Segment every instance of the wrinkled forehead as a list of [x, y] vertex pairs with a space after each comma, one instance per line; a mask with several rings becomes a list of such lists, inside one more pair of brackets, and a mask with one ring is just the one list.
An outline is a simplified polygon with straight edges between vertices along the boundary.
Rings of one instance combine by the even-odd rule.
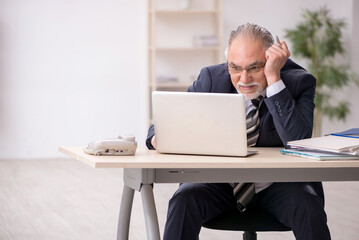
[[265, 62], [265, 52], [266, 50], [261, 41], [257, 39], [250, 37], [242, 36], [238, 36], [235, 40], [234, 39], [228, 49], [228, 54], [227, 59], [229, 63], [232, 63], [237, 66], [245, 66], [248, 64], [255, 62]]

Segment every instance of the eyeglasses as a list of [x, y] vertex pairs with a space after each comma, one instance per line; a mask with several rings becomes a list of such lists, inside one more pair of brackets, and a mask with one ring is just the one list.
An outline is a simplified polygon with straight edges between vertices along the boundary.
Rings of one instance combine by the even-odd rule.
[[254, 65], [243, 69], [243, 68], [235, 66], [230, 66], [227, 62], [227, 66], [228, 72], [229, 70], [231, 74], [236, 74], [240, 75], [242, 74], [244, 70], [246, 70], [248, 74], [252, 74], [257, 73], [263, 68], [264, 68], [265, 64], [261, 65]]

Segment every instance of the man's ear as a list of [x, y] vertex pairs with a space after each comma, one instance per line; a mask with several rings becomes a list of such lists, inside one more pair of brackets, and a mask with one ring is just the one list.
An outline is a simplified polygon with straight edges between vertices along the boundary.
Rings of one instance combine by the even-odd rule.
[[224, 55], [227, 62], [228, 58], [227, 60], [228, 55], [228, 46], [227, 46], [224, 51]]

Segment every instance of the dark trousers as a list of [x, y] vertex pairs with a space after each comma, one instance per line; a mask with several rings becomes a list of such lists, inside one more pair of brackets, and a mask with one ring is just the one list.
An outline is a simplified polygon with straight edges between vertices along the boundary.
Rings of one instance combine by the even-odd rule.
[[[324, 195], [321, 183], [274, 183], [268, 188], [255, 195], [249, 207], [254, 208], [259, 208], [272, 214], [282, 223], [292, 228], [294, 234], [297, 240], [327, 240], [331, 239], [329, 230], [327, 224], [327, 218], [324, 209]], [[229, 184], [225, 183], [210, 184], [206, 183], [185, 183], [180, 186], [171, 199], [169, 203], [167, 220], [163, 240], [197, 240], [202, 224], [210, 220], [223, 213], [236, 210], [236, 202], [233, 196], [233, 189]]]

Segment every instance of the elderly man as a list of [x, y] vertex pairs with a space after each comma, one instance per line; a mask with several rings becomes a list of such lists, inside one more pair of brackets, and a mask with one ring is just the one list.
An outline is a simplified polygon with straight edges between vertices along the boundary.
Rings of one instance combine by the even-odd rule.
[[[314, 77], [292, 61], [288, 59], [290, 54], [285, 41], [274, 43], [273, 36], [265, 29], [255, 24], [246, 24], [238, 27], [230, 36], [228, 48], [227, 63], [206, 67], [202, 69], [198, 78], [187, 91], [196, 92], [241, 93], [246, 97], [247, 119], [247, 131], [248, 145], [255, 146], [285, 146], [288, 141], [311, 137], [313, 122], [314, 98], [316, 81]], [[296, 183], [253, 183], [255, 195], [246, 208], [258, 208], [268, 212], [285, 225], [290, 226], [297, 240], [330, 240], [330, 234], [324, 209], [324, 195], [321, 183], [300, 182]], [[169, 203], [167, 220], [164, 235], [164, 240], [197, 240], [202, 224], [226, 212], [236, 210], [238, 202], [233, 190], [234, 184], [185, 183], [180, 186], [171, 199]], [[153, 125], [149, 131], [146, 143], [151, 150], [155, 148], [154, 130]]]

